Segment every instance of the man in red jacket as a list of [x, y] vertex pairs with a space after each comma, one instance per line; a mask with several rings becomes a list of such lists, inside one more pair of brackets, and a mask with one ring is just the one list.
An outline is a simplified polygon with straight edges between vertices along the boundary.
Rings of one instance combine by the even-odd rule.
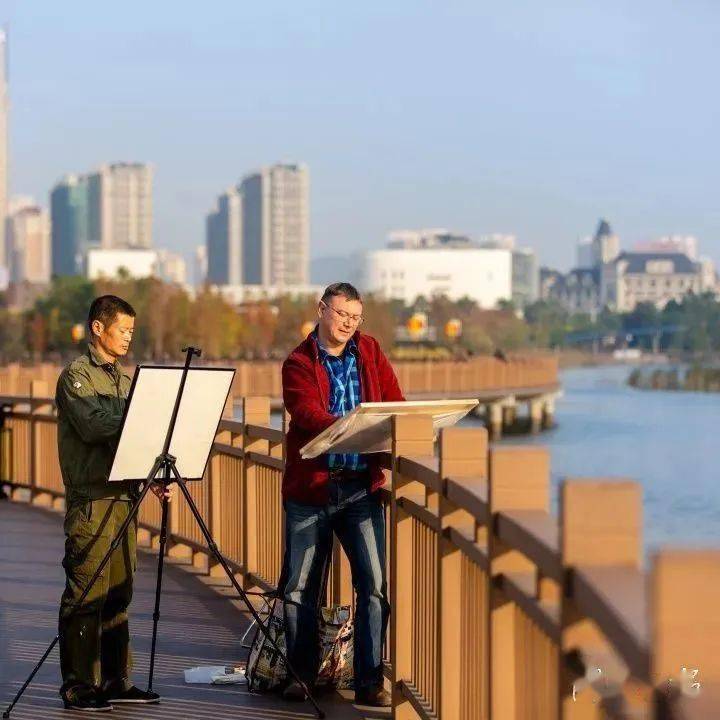
[[[330, 454], [303, 461], [299, 449], [361, 402], [405, 400], [391, 366], [375, 338], [359, 333], [363, 307], [359, 293], [350, 283], [336, 283], [327, 287], [318, 306], [318, 326], [288, 357], [282, 370], [284, 404], [291, 418], [286, 440], [286, 466], [283, 481], [283, 498], [286, 515], [286, 552], [279, 587], [285, 603], [286, 638], [289, 660], [308, 686], [315, 680], [319, 663], [318, 604], [335, 533], [349, 558], [356, 597], [354, 648], [355, 701], [376, 706], [390, 706], [390, 695], [383, 689], [382, 652], [389, 614], [385, 569], [385, 532], [384, 511], [377, 491], [385, 481], [382, 470], [374, 455]], [[299, 683], [292, 682], [285, 688], [284, 697], [293, 700], [304, 700], [305, 692]]]

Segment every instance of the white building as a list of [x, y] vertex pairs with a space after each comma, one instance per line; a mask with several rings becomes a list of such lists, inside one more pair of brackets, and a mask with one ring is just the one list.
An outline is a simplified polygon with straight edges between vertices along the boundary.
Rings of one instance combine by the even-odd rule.
[[367, 252], [360, 283], [365, 292], [376, 293], [388, 299], [399, 299], [411, 305], [419, 295], [428, 298], [437, 295], [444, 295], [453, 301], [467, 296], [484, 308], [494, 308], [500, 300], [511, 300], [512, 256], [510, 251], [502, 249], [471, 247], [391, 248]]
[[688, 292], [699, 293], [704, 291], [703, 283], [710, 283], [709, 273], [710, 267], [692, 261], [686, 255], [667, 253], [631, 253], [623, 252], [614, 261], [602, 267], [602, 302], [616, 312], [627, 312], [633, 310], [638, 303], [651, 303], [660, 309], [672, 300], [680, 301]]
[[187, 269], [185, 259], [180, 255], [169, 251], [165, 249], [156, 250], [157, 262], [154, 275], [165, 282], [184, 286], [187, 281]]
[[200, 287], [206, 283], [208, 271], [208, 264], [207, 249], [206, 245], [196, 246], [193, 258], [193, 283], [195, 287]]
[[116, 249], [90, 248], [87, 253], [86, 266], [86, 274], [89, 280], [94, 280], [102, 277], [109, 278], [116, 278], [120, 274], [125, 273], [134, 278], [142, 278], [156, 275], [158, 260], [158, 254], [155, 250], [135, 249]]
[[212, 285], [212, 289], [220, 294], [229, 304], [238, 305], [250, 302], [258, 302], [264, 300], [272, 300], [282, 296], [287, 296], [296, 299], [310, 296], [319, 300], [326, 286], [314, 285], [284, 286], [242, 285]]
[[449, 230], [445, 228], [424, 228], [418, 230], [404, 229], [391, 231], [388, 235], [386, 247], [390, 249], [413, 249], [447, 247], [463, 247], [475, 245], [469, 237]]
[[514, 250], [516, 245], [516, 236], [511, 234], [499, 233], [489, 233], [479, 237], [478, 244], [482, 247], [502, 249], [510, 250]]
[[675, 235], [663, 236], [651, 241], [637, 243], [634, 247], [634, 252], [653, 253], [660, 253], [683, 254], [693, 261], [698, 261], [698, 241], [695, 236], [681, 235]]
[[701, 256], [698, 262], [700, 267], [700, 291], [717, 293], [718, 289], [717, 282], [717, 275], [714, 261], [710, 258], [706, 256]]

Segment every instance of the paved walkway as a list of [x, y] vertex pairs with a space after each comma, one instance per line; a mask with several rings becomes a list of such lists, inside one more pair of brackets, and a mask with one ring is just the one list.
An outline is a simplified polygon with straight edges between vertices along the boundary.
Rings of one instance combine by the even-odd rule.
[[[314, 717], [311, 706], [289, 704], [276, 697], [249, 694], [244, 686], [185, 685], [183, 670], [198, 665], [244, 664], [248, 652], [240, 647], [240, 638], [248, 623], [247, 615], [228, 599], [229, 591], [208, 587], [210, 580], [187, 568], [168, 562], [163, 580], [163, 591], [154, 687], [162, 696], [162, 703], [154, 707], [115, 709], [110, 717], [118, 718], [214, 720], [220, 718], [231, 720], [291, 720]], [[64, 581], [61, 564], [63, 539], [60, 515], [19, 503], [0, 501], [0, 712], [4, 709], [56, 633], [58, 604]], [[135, 653], [135, 681], [143, 688], [146, 683], [152, 627], [156, 556], [142, 551], [140, 555], [131, 614], [131, 631]], [[60, 683], [57, 647], [10, 716], [17, 720], [87, 717], [86, 713], [64, 712], [57, 691]], [[364, 713], [336, 694], [318, 700], [330, 720], [360, 720], [364, 718], [389, 718], [389, 712], [369, 709]]]

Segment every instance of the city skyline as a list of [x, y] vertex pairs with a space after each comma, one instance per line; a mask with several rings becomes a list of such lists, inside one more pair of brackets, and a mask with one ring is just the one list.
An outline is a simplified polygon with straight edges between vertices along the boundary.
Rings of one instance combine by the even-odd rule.
[[53, 273], [59, 275], [82, 273], [90, 248], [117, 249], [150, 249], [153, 245], [153, 168], [145, 163], [123, 163], [104, 164], [92, 171], [82, 174], [71, 173], [64, 176], [50, 191], [50, 209], [52, 220], [52, 261]]
[[[568, 250], [599, 216], [610, 216], [619, 234], [633, 242], [675, 233], [695, 234], [714, 258], [720, 254], [720, 217], [712, 191], [719, 179], [712, 118], [717, 116], [718, 99], [706, 92], [706, 72], [718, 58], [713, 39], [720, 9], [700, 2], [691, 15], [666, 3], [604, 3], [602, 8], [571, 8], [559, 3], [539, 8], [525, 2], [520, 13], [465, 4], [429, 8], [401, 2], [391, 8], [339, 9], [320, 3], [315, 14], [289, 5], [243, 8], [228, 4], [199, 31], [194, 14], [131, 3], [99, 13], [82, 1], [63, 11], [49, 4], [31, 17], [28, 4], [9, 3], [0, 19], [12, 22], [11, 97], [12, 193], [45, 198], [50, 187], [69, 168], [96, 165], [113, 158], [142, 158], [157, 167], [155, 244], [190, 255], [203, 240], [203, 218], [218, 190], [242, 168], [259, 166], [272, 159], [301, 159], [313, 169], [312, 257], [380, 248], [388, 227], [445, 225], [466, 228], [469, 233], [509, 232], [536, 249], [543, 265], [570, 266]], [[231, 70], [252, 60], [255, 73], [239, 77]], [[437, 51], [423, 55], [416, 49], [431, 42]], [[55, 32], [59, 20], [72, 29], [69, 35]]]

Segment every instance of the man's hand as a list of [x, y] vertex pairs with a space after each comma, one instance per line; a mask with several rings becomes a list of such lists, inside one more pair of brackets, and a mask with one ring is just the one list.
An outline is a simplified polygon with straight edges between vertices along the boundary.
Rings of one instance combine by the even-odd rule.
[[155, 494], [159, 501], [162, 502], [166, 498], [169, 502], [173, 500], [175, 488], [172, 485], [168, 486], [156, 483], [153, 483], [151, 487], [151, 491]]

